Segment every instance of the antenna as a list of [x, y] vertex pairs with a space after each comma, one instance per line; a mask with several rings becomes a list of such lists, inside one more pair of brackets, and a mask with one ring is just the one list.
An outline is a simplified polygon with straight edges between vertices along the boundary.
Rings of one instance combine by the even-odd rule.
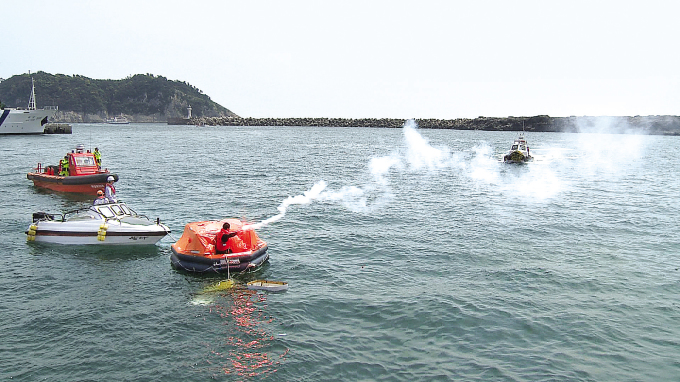
[[28, 110], [36, 110], [36, 104], [34, 86], [34, 82], [33, 77], [31, 77], [32, 87], [31, 93], [28, 105]]

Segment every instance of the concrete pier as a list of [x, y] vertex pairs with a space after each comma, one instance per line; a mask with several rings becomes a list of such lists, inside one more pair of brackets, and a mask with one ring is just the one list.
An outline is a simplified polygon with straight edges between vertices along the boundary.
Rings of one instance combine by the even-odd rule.
[[44, 134], [72, 134], [72, 127], [70, 124], [60, 123], [48, 123], [44, 125]]

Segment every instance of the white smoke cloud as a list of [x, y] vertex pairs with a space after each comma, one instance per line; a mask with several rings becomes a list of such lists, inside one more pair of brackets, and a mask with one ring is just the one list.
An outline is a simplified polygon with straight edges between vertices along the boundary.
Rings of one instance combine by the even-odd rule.
[[407, 152], [404, 159], [408, 162], [411, 170], [416, 171], [425, 169], [431, 172], [450, 166], [451, 156], [447, 148], [441, 149], [433, 147], [428, 143], [427, 139], [418, 133], [416, 129], [417, 126], [414, 120], [408, 120], [403, 128], [403, 132], [407, 148]]
[[277, 208], [280, 213], [259, 223], [254, 224], [244, 225], [243, 230], [251, 229], [259, 229], [269, 224], [277, 221], [284, 217], [289, 206], [294, 205], [303, 205], [311, 203], [314, 200], [318, 199], [321, 193], [326, 187], [326, 183], [322, 180], [318, 182], [309, 190], [300, 195], [293, 197], [289, 197], [282, 202]]
[[[418, 131], [416, 121], [408, 120], [403, 127], [404, 145], [388, 155], [371, 158], [367, 165], [370, 176], [366, 183], [360, 186], [348, 185], [336, 190], [329, 189], [322, 179], [301, 195], [286, 198], [278, 207], [279, 214], [246, 228], [258, 229], [282, 219], [291, 205], [307, 205], [315, 201], [337, 203], [354, 212], [368, 214], [387, 206], [394, 197], [391, 182], [397, 176], [407, 174], [418, 174], [428, 176], [435, 180], [449, 181], [452, 176], [464, 177], [469, 181], [462, 183], [467, 187], [481, 188], [517, 202], [528, 204], [552, 199], [568, 188], [569, 180], [562, 179], [555, 170], [566, 163], [585, 165], [578, 160], [574, 162], [574, 154], [587, 156], [591, 166], [596, 166], [600, 169], [609, 167], [613, 158], [625, 156], [639, 157], [642, 151], [636, 136], [617, 135], [617, 140], [609, 136], [592, 140], [593, 134], [579, 134], [579, 139], [584, 139], [574, 153], [563, 148], [546, 148], [538, 160], [526, 166], [509, 166], [500, 162], [492, 147], [483, 142], [471, 149], [471, 155], [466, 156], [462, 153], [451, 153], [449, 147], [433, 147]], [[532, 146], [532, 153], [538, 152]]]

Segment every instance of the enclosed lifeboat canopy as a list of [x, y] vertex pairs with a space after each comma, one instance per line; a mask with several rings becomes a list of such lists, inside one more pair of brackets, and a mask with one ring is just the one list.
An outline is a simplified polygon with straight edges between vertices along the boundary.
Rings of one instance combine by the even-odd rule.
[[[237, 219], [226, 219], [218, 221], [191, 222], [187, 224], [180, 239], [171, 245], [172, 252], [171, 261], [173, 266], [178, 269], [196, 272], [238, 272], [256, 268], [268, 259], [267, 248], [267, 243], [259, 238], [253, 229], [243, 229], [245, 224]], [[230, 251], [226, 254], [217, 254], [215, 248], [215, 238], [225, 222], [230, 223], [230, 230], [238, 233], [228, 241]]]
[[261, 241], [255, 231], [250, 229], [242, 231], [243, 224], [240, 220], [234, 219], [226, 219], [219, 221], [215, 221], [193, 222], [186, 225], [182, 236], [173, 246], [177, 252], [194, 254], [208, 256], [215, 255], [215, 248], [214, 243], [215, 237], [220, 230], [225, 222], [230, 223], [230, 230], [238, 232], [237, 236], [233, 238], [229, 241], [232, 253], [238, 253], [252, 250], [258, 248], [258, 242]]

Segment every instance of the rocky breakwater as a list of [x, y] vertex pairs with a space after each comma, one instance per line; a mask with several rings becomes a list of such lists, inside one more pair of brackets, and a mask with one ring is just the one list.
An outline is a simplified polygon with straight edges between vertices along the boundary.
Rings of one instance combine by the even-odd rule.
[[[305, 126], [328, 127], [362, 127], [385, 128], [402, 128], [407, 119], [379, 118], [360, 118], [356, 119], [346, 118], [262, 118], [218, 117], [195, 117], [187, 120], [185, 124], [211, 126]], [[414, 119], [420, 128], [444, 129], [512, 131], [525, 129], [531, 131], [551, 131], [552, 125], [548, 116], [538, 116], [536, 117], [519, 117], [493, 118], [481, 117], [473, 119]]]
[[[552, 117], [545, 115], [528, 117], [487, 117], [451, 119], [414, 119], [420, 128], [431, 129], [444, 129], [498, 131], [573, 132], [634, 133], [668, 135], [680, 135], [680, 117], [676, 116], [596, 117]], [[230, 117], [195, 117], [185, 120], [186, 125], [214, 126], [296, 126], [398, 128], [404, 127], [405, 119], [377, 118], [361, 118], [357, 119], [335, 118], [252, 118]]]

